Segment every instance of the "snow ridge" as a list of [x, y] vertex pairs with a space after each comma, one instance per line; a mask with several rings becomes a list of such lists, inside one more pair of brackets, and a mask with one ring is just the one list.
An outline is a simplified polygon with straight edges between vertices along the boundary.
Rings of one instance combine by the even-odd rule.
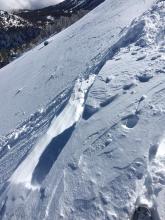
[[80, 118], [82, 114], [85, 98], [85, 96], [88, 90], [93, 83], [95, 78], [94, 75], [90, 75], [89, 80], [82, 80], [82, 81], [78, 79], [75, 85], [75, 87], [69, 101], [67, 105], [64, 109], [59, 115], [59, 116], [54, 118], [47, 132], [46, 133], [38, 142], [31, 153], [28, 156], [22, 163], [14, 173], [10, 179], [11, 184], [18, 184], [23, 183], [26, 187], [30, 188], [35, 189], [35, 185], [34, 187], [31, 185], [32, 177], [33, 172], [38, 162], [40, 157], [45, 149], [51, 141], [54, 138], [65, 131], [67, 129], [73, 126]]

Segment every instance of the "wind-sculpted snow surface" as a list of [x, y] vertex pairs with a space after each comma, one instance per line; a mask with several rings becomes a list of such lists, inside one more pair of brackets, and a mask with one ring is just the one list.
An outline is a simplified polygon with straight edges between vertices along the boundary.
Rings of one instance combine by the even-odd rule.
[[[55, 137], [59, 136], [61, 134], [66, 130], [72, 127], [79, 119], [80, 118], [83, 111], [83, 107], [85, 99], [85, 96], [87, 92], [89, 87], [93, 84], [94, 76], [90, 76], [90, 78], [86, 81], [82, 81], [78, 80], [76, 84], [70, 99], [68, 103], [64, 109], [58, 116], [54, 118], [48, 130], [44, 136], [40, 139], [34, 148], [34, 149], [21, 164], [18, 168], [14, 173], [9, 181], [15, 184], [23, 183], [26, 187], [34, 189], [36, 187], [31, 185], [34, 170], [35, 172], [35, 168], [39, 162], [39, 160], [43, 153], [47, 147]], [[57, 144], [57, 143], [55, 141], [54, 146], [55, 149]], [[63, 137], [63, 139], [69, 139], [67, 137]], [[49, 155], [47, 157], [48, 161], [49, 159]], [[56, 152], [51, 152], [54, 153]]]
[[[0, 219], [4, 220], [15, 219], [32, 220], [36, 219], [51, 220], [57, 219], [72, 220], [145, 220], [143, 219], [135, 219], [134, 211], [143, 206], [149, 210], [147, 220], [164, 220], [165, 212], [165, 126], [165, 67], [164, 32], [165, 2], [161, 0], [154, 3], [150, 1], [125, 1], [119, 0], [111, 1], [107, 0], [81, 20], [63, 32], [50, 39], [47, 46], [40, 45], [19, 59], [0, 71], [0, 101], [5, 91], [10, 103], [3, 103], [0, 119], [5, 127], [0, 127], [1, 132], [4, 136], [1, 140], [0, 163], [0, 181], [1, 185], [0, 208]], [[5, 86], [7, 82], [13, 82], [9, 91], [3, 86], [2, 81]], [[11, 123], [4, 121], [6, 115]], [[22, 68], [29, 65], [29, 69]], [[22, 80], [28, 76], [27, 81]], [[12, 106], [14, 112], [10, 112]], [[6, 135], [10, 128], [10, 133]]]

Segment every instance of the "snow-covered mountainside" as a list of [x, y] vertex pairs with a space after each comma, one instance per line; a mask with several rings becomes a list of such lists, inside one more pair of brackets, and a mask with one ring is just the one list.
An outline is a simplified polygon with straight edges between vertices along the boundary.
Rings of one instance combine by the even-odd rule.
[[57, 33], [66, 28], [72, 24], [77, 21], [91, 10], [104, 1], [105, 0], [80, 0], [75, 1], [71, 0], [66, 0], [59, 4], [36, 10], [18, 10], [11, 12], [0, 11], [0, 68], [4, 66], [19, 56], [24, 52], [38, 44], [53, 34]]
[[41, 44], [0, 70], [0, 135], [0, 219], [5, 220], [17, 219], [28, 220], [122, 220], [164, 220], [165, 212], [165, 75], [165, 32], [164, 28], [165, 18], [165, 0], [106, 0], [104, 2], [76, 23], [48, 40], [46, 45]]
[[48, 21], [47, 16], [51, 16], [52, 18], [56, 18], [62, 16], [70, 16], [74, 13], [78, 12], [80, 10], [89, 11], [93, 9], [103, 2], [105, 1], [103, 0], [65, 0], [60, 3], [53, 6], [50, 6], [45, 8], [33, 10], [22, 10], [16, 11], [16, 15], [17, 13], [19, 16], [29, 20], [33, 22], [35, 21], [36, 22], [42, 21], [42, 22], [46, 20]]
[[30, 43], [40, 35], [41, 29], [39, 26], [35, 25], [27, 20], [24, 19], [12, 13], [9, 13], [4, 11], [0, 11], [0, 68], [4, 66], [10, 62], [12, 60], [18, 56], [22, 51], [26, 49], [26, 44], [28, 47]]
[[8, 29], [11, 27], [21, 27], [26, 24], [27, 25], [29, 25], [29, 23], [17, 16], [7, 12], [1, 10], [0, 13], [0, 20], [1, 18], [0, 26], [1, 30], [2, 28], [7, 30]]

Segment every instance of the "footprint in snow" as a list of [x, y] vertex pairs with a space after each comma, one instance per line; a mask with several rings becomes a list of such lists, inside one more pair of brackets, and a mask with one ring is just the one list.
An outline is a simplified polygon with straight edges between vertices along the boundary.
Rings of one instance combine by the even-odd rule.
[[135, 77], [141, 82], [144, 83], [144, 82], [148, 82], [152, 77], [153, 79], [153, 75], [152, 74], [144, 73], [142, 74], [140, 74]]
[[147, 205], [142, 205], [144, 204], [140, 205], [136, 208], [134, 212], [131, 220], [150, 220], [154, 219], [152, 217], [152, 213], [150, 209]]
[[143, 55], [139, 57], [135, 60], [138, 61], [142, 60], [146, 58], [146, 55]]
[[134, 87], [135, 85], [136, 87], [136, 84], [132, 82], [132, 83], [125, 84], [123, 87], [123, 90], [128, 90]]
[[151, 58], [152, 62], [153, 61], [161, 57], [161, 54], [158, 54], [152, 57]]
[[128, 115], [128, 116], [123, 118], [122, 120], [123, 124], [126, 128], [134, 128], [137, 124], [139, 120], [139, 117], [135, 114], [130, 114], [132, 115]]

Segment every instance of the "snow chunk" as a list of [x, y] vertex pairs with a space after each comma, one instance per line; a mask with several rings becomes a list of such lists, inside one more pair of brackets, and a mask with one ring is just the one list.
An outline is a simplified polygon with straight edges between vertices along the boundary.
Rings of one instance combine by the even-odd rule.
[[165, 157], [165, 138], [163, 138], [163, 139], [160, 143], [157, 154], [157, 156], [164, 157]]

